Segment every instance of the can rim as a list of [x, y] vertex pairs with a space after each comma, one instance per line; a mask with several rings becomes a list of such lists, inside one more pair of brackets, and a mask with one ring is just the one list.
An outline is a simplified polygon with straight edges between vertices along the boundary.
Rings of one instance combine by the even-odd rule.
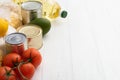
[[7, 41], [7, 37], [13, 34], [22, 34], [26, 39], [26, 35], [22, 33], [16, 32], [9, 34], [3, 39], [5, 39], [5, 43], [7, 43], [11, 45], [17, 45], [22, 43], [25, 42], [25, 38], [24, 41], [17, 43], [11, 43]]
[[27, 11], [31, 11], [38, 10], [40, 8], [36, 9], [30, 10], [23, 8], [22, 4], [24, 3], [31, 2], [35, 2], [40, 4], [40, 7], [42, 7], [42, 3], [38, 1], [26, 1], [22, 3], [21, 6], [22, 9]]
[[37, 37], [41, 35], [42, 37], [42, 32], [43, 32], [41, 27], [37, 25], [33, 24], [28, 24], [24, 25], [18, 28], [17, 31], [21, 33], [26, 34], [20, 31], [20, 30], [25, 27], [32, 27], [30, 26], [34, 27], [34, 26], [38, 28], [39, 28], [40, 32], [35, 36], [30, 37], [26, 36], [28, 38], [33, 38]]
[[[27, 47], [30, 48], [34, 48], [38, 50], [42, 49], [43, 45], [43, 41], [40, 47]], [[28, 44], [28, 46], [29, 46], [29, 45]]]

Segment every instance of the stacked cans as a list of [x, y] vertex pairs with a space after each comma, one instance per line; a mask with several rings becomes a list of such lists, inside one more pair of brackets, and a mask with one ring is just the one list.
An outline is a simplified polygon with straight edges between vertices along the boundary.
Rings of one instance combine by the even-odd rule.
[[6, 51], [6, 53], [10, 53], [13, 52], [21, 54], [28, 48], [32, 48], [39, 49], [41, 48], [43, 44], [42, 39], [42, 30], [39, 26], [35, 25], [25, 25], [27, 24], [31, 21], [35, 19], [36, 18], [41, 18], [42, 16], [42, 4], [40, 2], [36, 1], [28, 1], [24, 2], [21, 4], [22, 14], [24, 26], [22, 26], [17, 29], [18, 31], [18, 33], [14, 33], [10, 34], [5, 37]]
[[21, 54], [27, 49], [30, 48], [34, 48], [39, 50], [42, 46], [43, 45], [42, 36], [42, 30], [39, 26], [35, 25], [25, 25], [19, 28], [17, 33], [12, 33], [6, 36], [5, 39], [6, 49], [6, 53], [10, 53], [13, 52]]

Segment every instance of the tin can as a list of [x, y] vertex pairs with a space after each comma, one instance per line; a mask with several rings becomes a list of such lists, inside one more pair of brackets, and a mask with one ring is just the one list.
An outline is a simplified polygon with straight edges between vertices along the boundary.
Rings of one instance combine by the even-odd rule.
[[42, 16], [42, 3], [41, 3], [37, 1], [25, 1], [27, 2], [23, 2], [21, 5], [22, 13], [23, 20], [23, 24], [27, 24], [28, 23], [36, 18], [41, 18]]
[[27, 48], [27, 44], [26, 35], [25, 35], [22, 33], [12, 33], [8, 35], [5, 37], [5, 39], [6, 53], [17, 53], [21, 55]]
[[28, 48], [32, 48], [39, 49], [41, 48], [43, 44], [42, 35], [42, 30], [39, 26], [35, 25], [25, 25], [21, 27], [18, 29], [18, 32], [23, 33], [27, 36]]
[[2, 62], [3, 56], [3, 52], [0, 48], [0, 66], [2, 66]]

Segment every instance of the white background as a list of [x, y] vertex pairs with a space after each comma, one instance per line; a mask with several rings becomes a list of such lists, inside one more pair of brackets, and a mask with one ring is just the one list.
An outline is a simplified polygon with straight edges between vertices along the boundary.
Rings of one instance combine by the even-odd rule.
[[43, 38], [44, 44], [41, 50], [40, 51], [43, 57], [42, 64], [38, 67], [32, 80], [120, 80], [120, 1], [118, 0], [57, 0], [57, 2], [61, 5], [62, 9], [66, 9], [68, 12], [68, 17], [65, 19], [60, 19], [60, 18], [53, 22], [52, 23], [52, 27], [49, 33]]
[[52, 24], [52, 28], [44, 40], [44, 45], [41, 51], [41, 52], [43, 56], [43, 60], [42, 64], [38, 70], [38, 71], [41, 70], [33, 77], [40, 77], [35, 79], [36, 80], [120, 80], [120, 28], [120, 1], [118, 0], [57, 0], [63, 8], [63, 9], [67, 9], [69, 14], [68, 15], [67, 19], [61, 19], [57, 22]]

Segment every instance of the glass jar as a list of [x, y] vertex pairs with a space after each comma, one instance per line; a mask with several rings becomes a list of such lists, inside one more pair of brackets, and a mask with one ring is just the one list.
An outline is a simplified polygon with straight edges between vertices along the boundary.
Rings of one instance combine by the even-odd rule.
[[60, 15], [61, 8], [59, 4], [54, 0], [43, 0], [42, 4], [43, 2], [43, 17], [44, 17], [50, 20], [54, 20], [56, 18]]

